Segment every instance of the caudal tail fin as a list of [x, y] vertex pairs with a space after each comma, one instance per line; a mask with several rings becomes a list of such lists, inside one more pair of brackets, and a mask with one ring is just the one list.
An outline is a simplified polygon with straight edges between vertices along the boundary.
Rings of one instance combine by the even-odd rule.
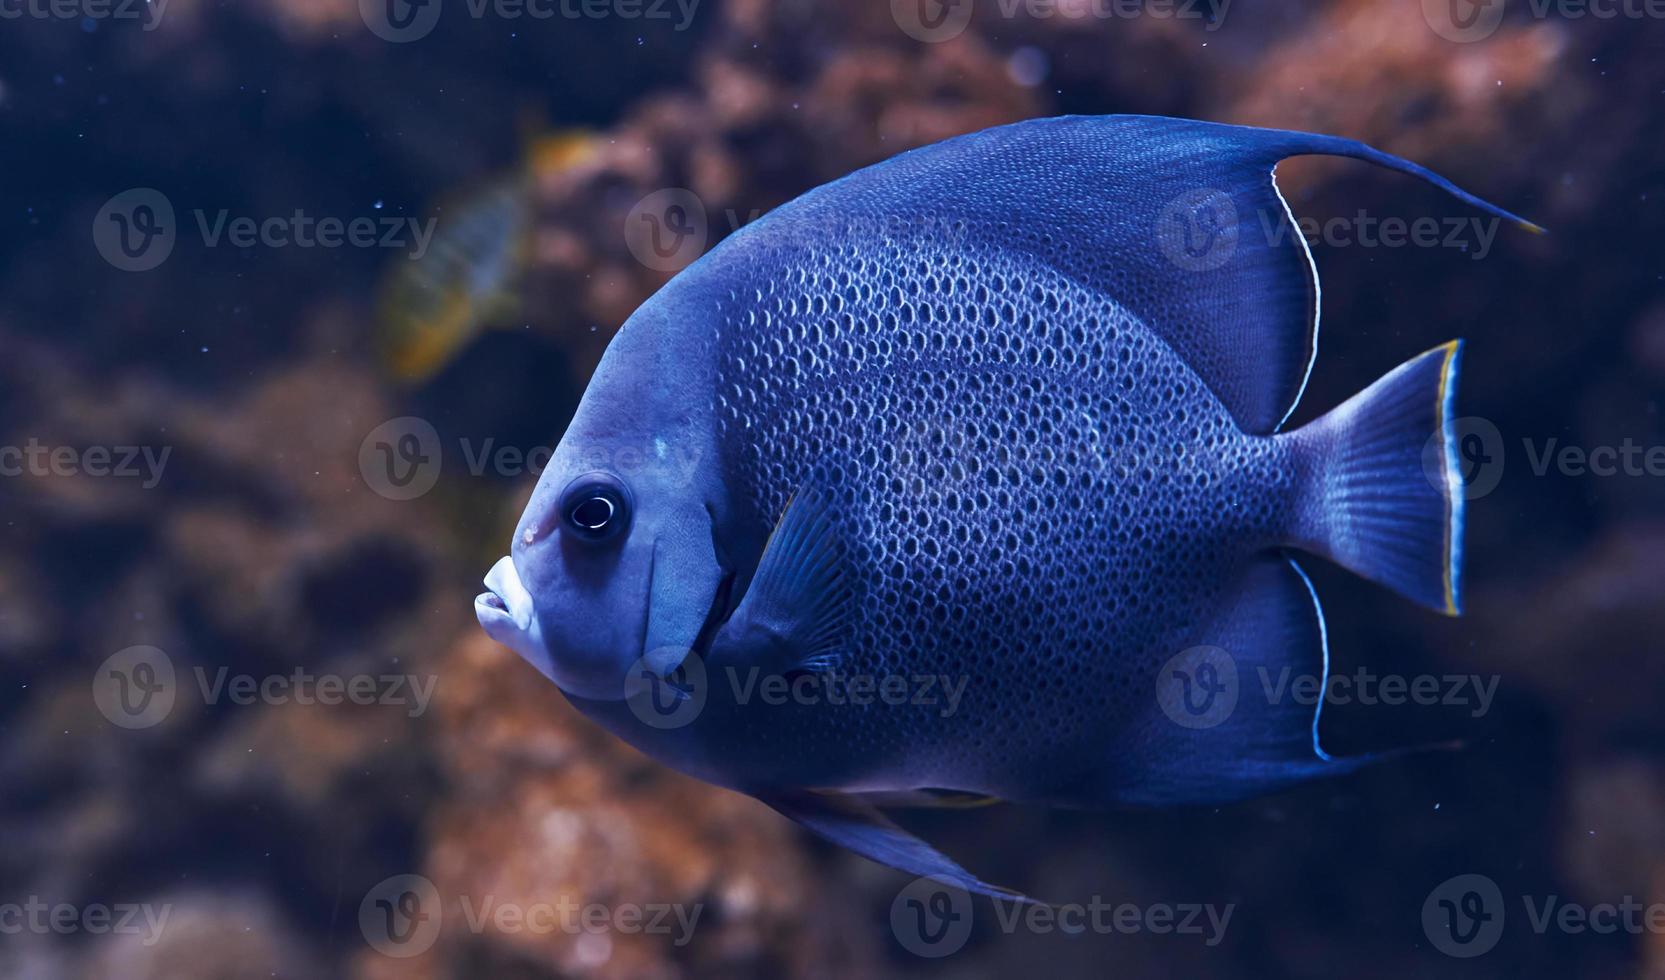
[[1314, 423], [1292, 433], [1307, 460], [1308, 483], [1301, 496], [1294, 543], [1438, 611], [1457, 616], [1461, 607], [1460, 578], [1464, 500], [1457, 462], [1452, 412], [1462, 341], [1452, 341], [1402, 364]]

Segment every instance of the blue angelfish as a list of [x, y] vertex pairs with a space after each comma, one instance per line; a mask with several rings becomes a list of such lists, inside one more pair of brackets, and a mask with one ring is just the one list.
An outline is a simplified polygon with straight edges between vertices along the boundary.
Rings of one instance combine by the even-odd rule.
[[807, 193], [736, 232], [650, 297], [616, 335], [475, 609], [484, 628], [544, 673], [589, 717], [668, 765], [758, 798], [826, 838], [898, 869], [1005, 896], [883, 816], [883, 806], [1001, 800], [1072, 806], [1164, 805], [1237, 799], [1363, 764], [1322, 751], [1312, 704], [1255, 693], [1257, 672], [1325, 675], [1324, 615], [1301, 564], [1319, 555], [1443, 614], [1460, 610], [1463, 506], [1451, 420], [1461, 351], [1455, 340], [1413, 358], [1307, 427], [1283, 430], [1315, 360], [1320, 289], [1314, 265], [1272, 178], [1279, 160], [1308, 153], [1353, 157], [1419, 177], [1496, 216], [1538, 230], [1416, 165], [1343, 138], [1149, 117], [1065, 117], [999, 127], [911, 151]]

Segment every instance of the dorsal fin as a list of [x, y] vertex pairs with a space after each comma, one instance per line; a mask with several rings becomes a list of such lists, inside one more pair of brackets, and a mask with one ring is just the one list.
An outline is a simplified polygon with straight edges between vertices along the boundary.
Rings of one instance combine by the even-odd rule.
[[1424, 168], [1345, 138], [1146, 116], [1069, 116], [1000, 126], [914, 150], [813, 191], [736, 235], [768, 234], [772, 219], [823, 222], [835, 228], [852, 213], [908, 217], [886, 225], [896, 233], [944, 236], [943, 229], [964, 229], [967, 247], [1002, 249], [1051, 268], [1109, 298], [1141, 320], [1185, 359], [1248, 433], [1269, 433], [1282, 424], [1298, 400], [1315, 354], [1319, 296], [1316, 274], [1304, 240], [1272, 180], [1273, 167], [1286, 157], [1315, 154], [1354, 157], [1425, 179], [1475, 207], [1534, 231], [1538, 227], [1469, 194]]

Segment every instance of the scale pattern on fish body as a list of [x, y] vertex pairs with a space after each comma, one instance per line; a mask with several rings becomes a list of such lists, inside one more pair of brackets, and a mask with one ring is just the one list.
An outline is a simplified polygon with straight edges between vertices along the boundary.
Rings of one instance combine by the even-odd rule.
[[[732, 286], [715, 320], [713, 410], [734, 484], [758, 520], [770, 526], [805, 479], [833, 487], [846, 526], [859, 604], [843, 669], [849, 676], [965, 679], [964, 696], [949, 718], [943, 703], [820, 712], [792, 704], [743, 716], [762, 766], [771, 758], [791, 759], [799, 772], [818, 740], [834, 738], [856, 750], [836, 755], [923, 783], [952, 772], [964, 787], [967, 772], [1008, 788], [1031, 772], [1034, 755], [1112, 745], [1120, 721], [1143, 711], [1156, 666], [1187, 645], [1190, 628], [1210, 608], [1233, 563], [1271, 542], [1289, 514], [1291, 470], [1277, 440], [1245, 436], [1181, 357], [1117, 304], [1022, 256], [888, 235], [817, 245], [773, 242], [756, 227], [741, 268], [762, 272]], [[783, 741], [800, 743], [806, 753], [777, 752]]]

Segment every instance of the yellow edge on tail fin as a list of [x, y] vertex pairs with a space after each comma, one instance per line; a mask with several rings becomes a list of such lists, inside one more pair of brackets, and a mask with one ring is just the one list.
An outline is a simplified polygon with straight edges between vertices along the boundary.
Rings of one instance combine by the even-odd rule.
[[1446, 491], [1446, 511], [1444, 548], [1445, 564], [1443, 581], [1445, 605], [1443, 612], [1449, 616], [1461, 615], [1458, 593], [1458, 566], [1461, 560], [1462, 524], [1464, 520], [1464, 486], [1459, 476], [1454, 424], [1455, 375], [1460, 359], [1462, 341], [1457, 339], [1435, 348], [1445, 352], [1437, 394], [1436, 417], [1439, 421], [1438, 430], [1443, 441]]

